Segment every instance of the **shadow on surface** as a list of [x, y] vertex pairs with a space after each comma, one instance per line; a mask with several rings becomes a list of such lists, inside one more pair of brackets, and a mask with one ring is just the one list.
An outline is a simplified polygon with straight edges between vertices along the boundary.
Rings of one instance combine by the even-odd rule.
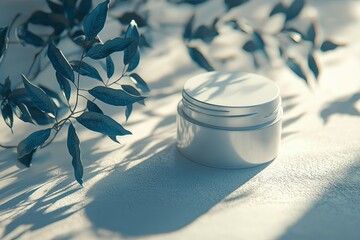
[[358, 204], [360, 201], [360, 158], [358, 158], [355, 164], [349, 167], [342, 177], [340, 181], [329, 186], [326, 191], [300, 219], [286, 230], [286, 232], [278, 239], [330, 239], [360, 239], [360, 205]]
[[349, 96], [348, 96], [338, 99], [338, 100], [331, 103], [322, 110], [320, 114], [320, 115], [326, 124], [327, 123], [330, 117], [335, 114], [343, 114], [353, 116], [360, 116], [360, 113], [358, 109], [356, 109], [355, 104], [359, 99], [360, 101], [360, 92], [359, 92]]
[[265, 168], [268, 164], [253, 168], [238, 170], [228, 170], [205, 167], [191, 162], [180, 155], [174, 145], [170, 145], [166, 149], [126, 171], [115, 171], [103, 180], [99, 182], [90, 189], [87, 197], [94, 199], [85, 209], [88, 218], [96, 229], [106, 229], [127, 236], [140, 236], [170, 232], [178, 230], [188, 225], [207, 212], [232, 192], [244, 184]]

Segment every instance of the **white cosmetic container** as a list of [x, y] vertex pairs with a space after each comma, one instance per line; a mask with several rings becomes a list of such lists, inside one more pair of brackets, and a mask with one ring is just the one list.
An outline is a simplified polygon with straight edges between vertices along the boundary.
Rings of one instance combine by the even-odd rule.
[[186, 157], [191, 160], [208, 166], [224, 168], [245, 168], [261, 164], [275, 159], [278, 153], [281, 139], [281, 124], [282, 112], [280, 92], [278, 87], [273, 81], [256, 74], [236, 72], [232, 73], [210, 72], [193, 77], [185, 83], [182, 94], [183, 97], [178, 106], [177, 127], [177, 145], [180, 152]]

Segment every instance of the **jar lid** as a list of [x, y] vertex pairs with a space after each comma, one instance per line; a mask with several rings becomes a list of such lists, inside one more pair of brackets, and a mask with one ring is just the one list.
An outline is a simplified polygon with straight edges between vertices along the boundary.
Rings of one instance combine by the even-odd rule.
[[241, 72], [232, 72], [228, 73], [218, 72], [209, 72], [191, 78], [185, 83], [182, 95], [183, 99], [184, 111], [187, 115], [196, 120], [208, 124], [230, 127], [233, 126], [252, 126], [267, 123], [273, 121], [277, 116], [278, 109], [281, 107], [281, 102], [280, 91], [277, 85], [272, 81], [262, 76], [256, 74]]

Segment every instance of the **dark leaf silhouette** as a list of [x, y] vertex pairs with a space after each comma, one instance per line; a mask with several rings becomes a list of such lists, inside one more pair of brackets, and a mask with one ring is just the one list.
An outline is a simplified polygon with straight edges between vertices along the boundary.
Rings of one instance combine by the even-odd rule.
[[240, 6], [241, 5], [249, 1], [250, 0], [224, 0], [224, 2], [228, 9], [229, 9]]
[[83, 183], [83, 166], [81, 160], [80, 140], [79, 140], [74, 127], [71, 123], [68, 128], [67, 145], [68, 150], [70, 154], [72, 157], [72, 164], [74, 171], [75, 178], [82, 187]]
[[28, 30], [27, 25], [23, 24], [21, 25], [19, 25], [16, 29], [16, 35], [19, 40], [24, 44], [26, 43], [32, 45], [36, 47], [40, 47], [44, 45], [46, 45], [45, 44], [44, 40], [40, 37], [36, 35]]
[[284, 13], [286, 11], [286, 7], [280, 2], [276, 4], [272, 9], [269, 15], [270, 16], [272, 16], [279, 13]]
[[34, 123], [32, 119], [29, 111], [25, 104], [24, 104], [20, 102], [15, 102], [13, 105], [13, 111], [17, 117], [21, 120], [25, 122], [32, 123]]
[[135, 21], [131, 21], [126, 31], [125, 36], [127, 38], [131, 39], [133, 42], [126, 48], [124, 52], [124, 56], [123, 61], [125, 65], [129, 64], [131, 60], [134, 56], [138, 50], [139, 38], [139, 34], [136, 22]]
[[290, 58], [288, 58], [286, 64], [287, 62], [287, 64], [292, 71], [301, 78], [307, 83], [307, 79], [306, 76], [300, 66], [294, 59]]
[[300, 14], [303, 9], [305, 4], [305, 0], [294, 0], [290, 6], [285, 10], [286, 16], [286, 21], [287, 21], [291, 20], [295, 18]]
[[201, 67], [208, 71], [214, 71], [214, 69], [209, 63], [207, 60], [200, 51], [196, 48], [192, 47], [188, 47], [189, 54], [192, 59]]
[[125, 112], [126, 120], [127, 122], [132, 112], [133, 106], [132, 105], [128, 105], [126, 108]]
[[4, 97], [8, 97], [11, 93], [12, 92], [11, 89], [11, 82], [9, 77], [8, 76], [5, 80], [3, 87], [2, 94]]
[[307, 32], [304, 38], [305, 40], [310, 41], [315, 45], [316, 41], [317, 34], [317, 30], [314, 22], [312, 22], [308, 28]]
[[87, 109], [90, 111], [99, 113], [103, 114], [103, 112], [94, 102], [88, 101], [87, 102]]
[[314, 53], [310, 53], [308, 56], [308, 65], [310, 69], [313, 73], [316, 79], [318, 78], [319, 74], [319, 70], [318, 65], [316, 59], [313, 54]]
[[248, 52], [253, 52], [257, 50], [258, 48], [254, 41], [252, 39], [248, 40], [243, 46], [243, 49]]
[[60, 74], [61, 73], [56, 72], [56, 78], [59, 85], [67, 101], [71, 100], [70, 99], [71, 93], [71, 88], [69, 83], [67, 79]]
[[333, 50], [340, 46], [344, 46], [343, 45], [335, 43], [334, 42], [329, 40], [325, 40], [321, 45], [320, 48], [321, 51], [325, 52]]
[[64, 12], [63, 5], [59, 3], [55, 2], [51, 0], [46, 0], [48, 6], [52, 12], [58, 14], [62, 14]]
[[76, 18], [80, 23], [90, 11], [92, 7], [92, 0], [81, 0], [79, 5], [77, 9], [76, 10]]
[[3, 102], [1, 105], [1, 110], [2, 116], [7, 126], [11, 129], [12, 129], [13, 125], [13, 111], [11, 105], [9, 103]]
[[1, 62], [6, 51], [8, 46], [8, 32], [9, 28], [7, 27], [1, 27], [0, 30], [0, 62]]
[[113, 76], [114, 72], [114, 63], [111, 57], [109, 56], [107, 57], [106, 58], [106, 65], [107, 77], [110, 78]]
[[140, 54], [139, 49], [131, 59], [128, 65], [127, 71], [130, 72], [134, 70], [138, 65], [140, 61]]
[[204, 42], [209, 43], [217, 36], [219, 35], [218, 31], [216, 30], [215, 26], [205, 26], [203, 25], [199, 27], [194, 31], [192, 38], [197, 39], [202, 39]]
[[195, 17], [195, 15], [193, 14], [186, 24], [185, 27], [183, 34], [183, 38], [186, 39], [191, 39], [192, 37], [192, 33], [193, 25]]
[[149, 92], [150, 90], [148, 86], [144, 80], [137, 74], [136, 73], [132, 73], [131, 75], [130, 73], [130, 77], [132, 81], [133, 81], [135, 85], [145, 93]]

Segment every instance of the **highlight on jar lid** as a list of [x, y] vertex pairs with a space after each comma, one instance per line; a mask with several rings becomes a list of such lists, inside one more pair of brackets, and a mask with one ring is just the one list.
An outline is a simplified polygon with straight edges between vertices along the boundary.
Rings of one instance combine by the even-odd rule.
[[262, 76], [256, 74], [240, 72], [209, 72], [191, 78], [185, 83], [182, 93], [183, 97], [178, 106], [178, 116], [177, 120], [178, 132], [178, 147], [181, 153], [190, 159], [206, 165], [221, 167], [247, 167], [267, 162], [274, 159], [278, 152], [280, 142], [282, 109], [281, 104], [280, 90], [274, 82]]

